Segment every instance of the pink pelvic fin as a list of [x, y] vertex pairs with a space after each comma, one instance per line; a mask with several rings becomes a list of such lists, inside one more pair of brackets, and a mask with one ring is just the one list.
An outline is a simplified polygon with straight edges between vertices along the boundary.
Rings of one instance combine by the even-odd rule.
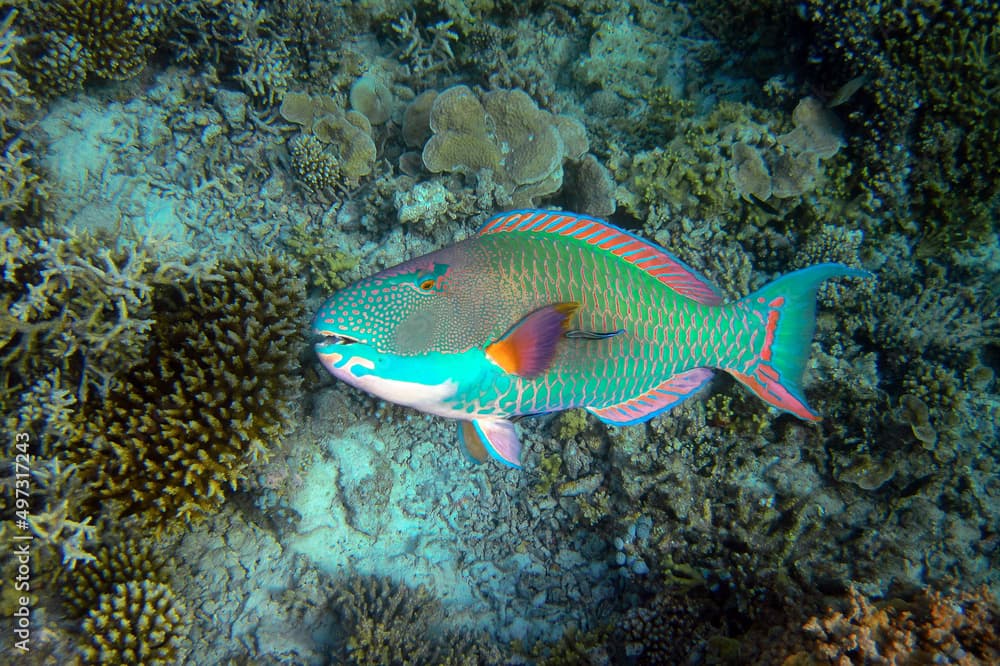
[[472, 422], [487, 452], [499, 461], [509, 466], [517, 468], [521, 467], [520, 457], [521, 445], [513, 423], [505, 419], [488, 420], [484, 419], [479, 419]]
[[722, 303], [723, 297], [710, 282], [668, 251], [655, 244], [634, 235], [603, 220], [571, 212], [527, 209], [506, 212], [489, 219], [479, 230], [479, 235], [517, 231], [522, 232], [543, 233], [571, 237], [610, 253], [625, 262], [632, 263], [682, 295], [707, 305], [717, 305]]
[[713, 372], [710, 368], [696, 368], [671, 377], [655, 387], [638, 396], [614, 405], [598, 409], [587, 408], [603, 421], [617, 425], [629, 425], [646, 421], [658, 414], [677, 405], [693, 395], [711, 379]]

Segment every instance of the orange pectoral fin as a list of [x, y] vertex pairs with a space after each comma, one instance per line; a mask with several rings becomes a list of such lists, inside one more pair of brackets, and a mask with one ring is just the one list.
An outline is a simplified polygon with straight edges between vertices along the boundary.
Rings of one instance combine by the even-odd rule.
[[568, 330], [570, 319], [580, 309], [580, 304], [575, 302], [562, 302], [543, 307], [532, 312], [516, 324], [497, 341], [487, 346], [486, 353], [489, 358], [508, 373], [530, 379], [543, 373], [550, 367], [555, 356], [557, 345], [564, 332]]

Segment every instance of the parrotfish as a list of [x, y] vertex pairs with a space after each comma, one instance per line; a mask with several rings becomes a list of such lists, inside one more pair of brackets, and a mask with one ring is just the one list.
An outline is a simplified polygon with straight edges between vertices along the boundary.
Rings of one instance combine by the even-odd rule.
[[820, 264], [784, 275], [750, 295], [727, 304], [714, 285], [665, 249], [602, 220], [568, 212], [518, 209], [491, 217], [473, 237], [377, 273], [332, 295], [315, 316], [316, 351], [323, 366], [334, 376], [381, 399], [459, 421], [459, 439], [472, 459], [483, 461], [490, 455], [509, 466], [520, 467], [521, 445], [512, 419], [581, 407], [608, 424], [627, 425], [643, 422], [677, 405], [703, 388], [718, 369], [727, 372], [767, 403], [810, 422], [820, 419], [804, 400], [801, 383], [815, 327], [816, 290], [824, 280], [844, 276], [867, 277], [868, 272], [836, 263]]

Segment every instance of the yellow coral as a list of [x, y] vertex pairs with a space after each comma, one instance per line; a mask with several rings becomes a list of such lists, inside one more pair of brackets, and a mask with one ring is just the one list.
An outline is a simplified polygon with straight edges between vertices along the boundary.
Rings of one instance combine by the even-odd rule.
[[199, 519], [222, 502], [226, 493], [235, 489], [252, 462], [266, 459], [270, 446], [287, 431], [291, 405], [299, 386], [297, 341], [304, 312], [304, 285], [288, 263], [273, 256], [246, 260], [228, 260], [213, 272], [154, 292], [157, 325], [152, 329], [143, 362], [124, 375], [99, 403], [85, 405], [79, 416], [79, 433], [65, 445], [89, 477], [91, 499], [114, 513], [135, 514], [159, 530]]
[[498, 170], [500, 163], [500, 150], [489, 136], [485, 111], [481, 103], [466, 85], [450, 87], [435, 98], [432, 105], [429, 122], [433, 134], [423, 148], [423, 162], [431, 172], [453, 171], [466, 169], [474, 171], [483, 168]]
[[162, 27], [163, 7], [160, 3], [129, 0], [56, 0], [49, 2], [35, 1], [29, 3], [22, 17], [26, 36], [25, 56], [20, 59], [37, 95], [52, 96], [80, 86], [88, 75], [109, 79], [127, 79], [140, 72], [155, 47], [155, 40]]
[[293, 169], [302, 183], [311, 191], [354, 185], [363, 177], [371, 173], [377, 159], [377, 149], [371, 135], [371, 124], [366, 116], [356, 111], [344, 111], [338, 100], [324, 95], [311, 96], [304, 93], [289, 93], [284, 96], [280, 109], [281, 115], [287, 120], [302, 126], [303, 131], [289, 143]]
[[116, 585], [112, 591], [100, 597], [96, 607], [91, 610], [83, 625], [86, 658], [90, 663], [164, 665], [175, 663], [179, 638], [185, 626], [183, 609], [167, 584], [144, 579]]

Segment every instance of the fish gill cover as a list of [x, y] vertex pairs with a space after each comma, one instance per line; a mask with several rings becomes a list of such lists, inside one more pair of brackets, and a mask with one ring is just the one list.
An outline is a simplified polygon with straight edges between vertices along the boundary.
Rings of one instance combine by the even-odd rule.
[[[358, 3], [185, 0], [0, 0], [0, 299], [0, 405], [5, 425], [2, 509], [3, 658], [68, 663], [397, 663], [407, 653], [426, 663], [708, 663], [997, 663], [998, 509], [998, 174], [1000, 8], [981, 0], [858, 2], [478, 2], [379, 0]], [[800, 389], [823, 420], [813, 425], [776, 413], [725, 376], [706, 394], [636, 427], [609, 427], [579, 409], [521, 421], [523, 470], [469, 464], [456, 445], [455, 425], [382, 402], [325, 377], [306, 343], [307, 317], [338, 287], [469, 236], [492, 214], [527, 205], [596, 215], [673, 252], [733, 300], [792, 270], [829, 261], [871, 271], [878, 280], [821, 286], [812, 356]]]

